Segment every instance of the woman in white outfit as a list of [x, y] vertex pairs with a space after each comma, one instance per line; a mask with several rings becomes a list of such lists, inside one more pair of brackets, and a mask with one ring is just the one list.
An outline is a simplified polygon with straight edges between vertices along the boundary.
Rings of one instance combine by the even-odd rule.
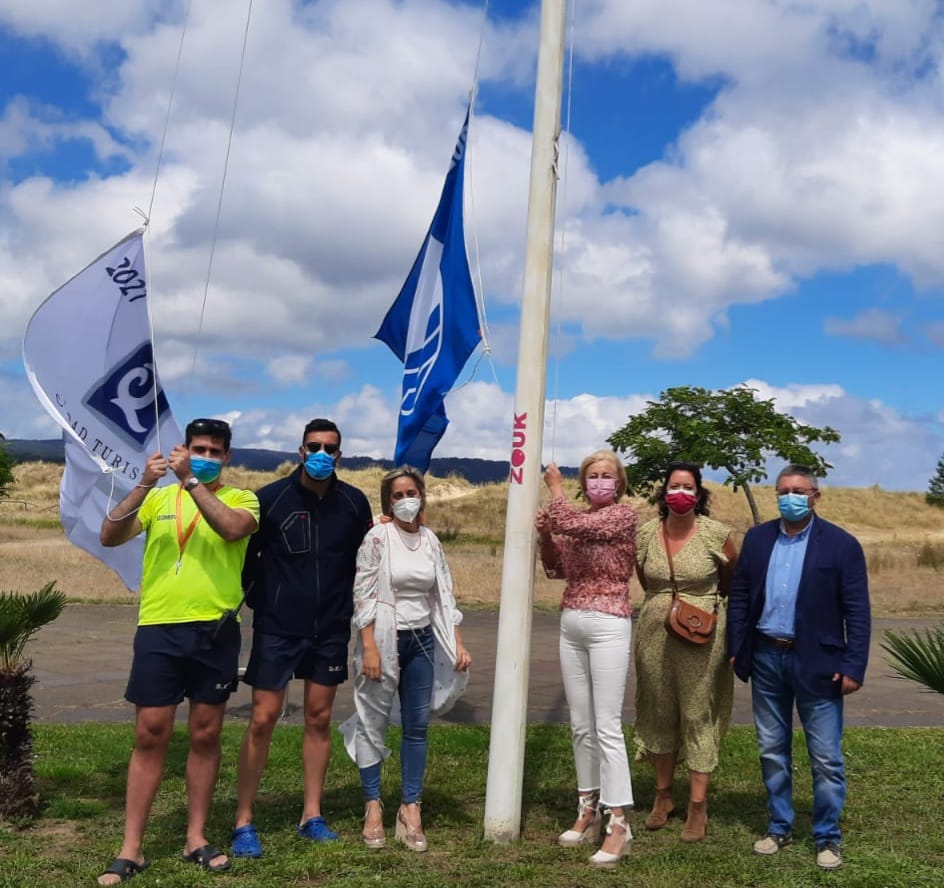
[[425, 483], [420, 471], [404, 465], [384, 476], [381, 483], [381, 507], [384, 515], [393, 518], [370, 529], [359, 550], [354, 588], [354, 624], [359, 633], [355, 648], [355, 718], [351, 744], [362, 781], [365, 804], [363, 839], [368, 848], [385, 846], [380, 795], [381, 762], [390, 754], [384, 739], [398, 697], [402, 723], [401, 758], [401, 804], [396, 817], [396, 838], [415, 851], [428, 850], [421, 820], [421, 798], [426, 764], [429, 715], [448, 710], [464, 689], [471, 658], [462, 643], [459, 627], [462, 617], [455, 603], [451, 576], [440, 541], [421, 521], [425, 505]]
[[631, 648], [631, 606], [627, 587], [634, 568], [637, 514], [631, 506], [618, 502], [627, 489], [625, 469], [615, 452], [604, 450], [589, 455], [581, 464], [577, 479], [590, 507], [579, 510], [565, 499], [560, 470], [551, 463], [543, 476], [553, 499], [537, 517], [542, 562], [548, 577], [566, 579], [561, 611], [560, 659], [564, 687], [571, 718], [572, 738], [578, 785], [578, 810], [575, 824], [558, 838], [564, 847], [596, 842], [600, 836], [602, 806], [610, 811], [603, 846], [589, 859], [593, 866], [613, 868], [629, 851], [632, 834], [624, 814], [634, 803], [622, 721], [622, 712]]

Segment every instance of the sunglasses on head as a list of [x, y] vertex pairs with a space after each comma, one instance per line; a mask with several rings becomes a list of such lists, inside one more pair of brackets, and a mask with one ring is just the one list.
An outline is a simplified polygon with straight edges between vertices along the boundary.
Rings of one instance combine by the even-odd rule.
[[198, 434], [208, 434], [214, 437], [224, 436], [230, 433], [230, 427], [228, 423], [224, 421], [216, 419], [201, 418], [193, 420], [187, 428], [193, 433]]
[[339, 445], [334, 443], [324, 443], [316, 441], [312, 441], [301, 445], [310, 453], [317, 453], [323, 449], [326, 454], [331, 455], [335, 454], [339, 449]]

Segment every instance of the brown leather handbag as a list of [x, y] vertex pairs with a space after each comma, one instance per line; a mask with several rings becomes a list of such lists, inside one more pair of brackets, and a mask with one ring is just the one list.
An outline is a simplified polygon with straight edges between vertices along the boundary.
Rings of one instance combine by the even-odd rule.
[[663, 523], [662, 528], [663, 541], [669, 568], [672, 587], [672, 603], [665, 617], [664, 626], [669, 635], [691, 645], [704, 645], [713, 639], [716, 628], [720, 598], [716, 594], [714, 612], [707, 612], [681, 599], [675, 579], [673, 561]]

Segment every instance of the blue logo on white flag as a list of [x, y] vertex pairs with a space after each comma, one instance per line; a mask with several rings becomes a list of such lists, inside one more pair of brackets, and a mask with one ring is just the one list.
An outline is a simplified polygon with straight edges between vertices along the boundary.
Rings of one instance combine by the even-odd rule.
[[[403, 392], [401, 406], [401, 415], [411, 416], [421, 400], [423, 388], [440, 355], [443, 338], [443, 287], [439, 269], [443, 245], [431, 237], [427, 243], [426, 253], [408, 330], [404, 368]], [[428, 304], [420, 306], [418, 300], [427, 297]], [[434, 278], [430, 281], [423, 281], [424, 273]]]
[[427, 470], [432, 451], [444, 433], [448, 422], [444, 406], [444, 396], [453, 386], [468, 358], [480, 341], [478, 311], [465, 246], [463, 215], [463, 195], [465, 151], [469, 118], [468, 112], [452, 159], [435, 216], [408, 278], [375, 337], [386, 343], [404, 364], [404, 371], [395, 460], [397, 465], [410, 464], [423, 471]]
[[155, 385], [154, 361], [151, 343], [145, 342], [113, 369], [88, 392], [82, 402], [94, 411], [122, 438], [139, 446], [143, 445], [152, 433], [160, 418], [169, 408], [163, 389]]

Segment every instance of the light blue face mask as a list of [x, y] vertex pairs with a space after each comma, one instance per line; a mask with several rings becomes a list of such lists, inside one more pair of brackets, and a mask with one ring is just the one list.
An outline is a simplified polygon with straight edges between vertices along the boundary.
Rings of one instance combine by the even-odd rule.
[[809, 500], [809, 495], [790, 493], [778, 496], [778, 506], [781, 515], [785, 520], [795, 522], [803, 520], [810, 513]]
[[305, 458], [304, 463], [304, 467], [307, 474], [314, 480], [324, 480], [330, 477], [334, 471], [335, 465], [334, 458], [322, 450], [315, 453], [308, 453]]
[[196, 456], [190, 456], [190, 463], [191, 470], [196, 478], [203, 484], [211, 483], [218, 479], [221, 473], [222, 465], [222, 460]]

